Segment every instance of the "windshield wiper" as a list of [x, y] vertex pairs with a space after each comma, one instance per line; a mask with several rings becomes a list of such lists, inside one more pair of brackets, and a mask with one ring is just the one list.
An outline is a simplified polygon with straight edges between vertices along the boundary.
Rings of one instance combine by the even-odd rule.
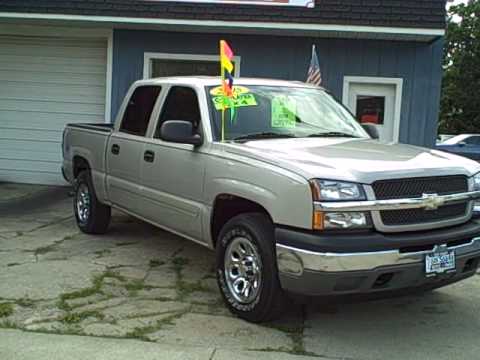
[[274, 132], [263, 132], [259, 133], [255, 133], [242, 136], [234, 138], [233, 140], [235, 141], [250, 140], [271, 139], [280, 138], [295, 138], [295, 136], [287, 134], [276, 133]]
[[351, 134], [339, 132], [332, 132], [334, 131], [330, 132], [317, 133], [309, 135], [308, 137], [344, 137], [353, 138], [357, 138], [360, 136], [358, 136]]

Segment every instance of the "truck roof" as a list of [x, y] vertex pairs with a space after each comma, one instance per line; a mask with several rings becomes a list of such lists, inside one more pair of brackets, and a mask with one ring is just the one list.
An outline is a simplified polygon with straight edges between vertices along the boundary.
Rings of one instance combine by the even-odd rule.
[[[151, 85], [168, 83], [169, 84], [187, 84], [205, 86], [211, 86], [220, 85], [220, 76], [179, 76], [177, 77], [162, 77], [136, 81], [136, 83], [140, 85]], [[271, 79], [259, 78], [242, 78], [240, 77], [235, 79], [234, 85], [253, 85], [274, 86], [291, 87], [320, 88], [316, 86], [298, 81], [292, 81]]]

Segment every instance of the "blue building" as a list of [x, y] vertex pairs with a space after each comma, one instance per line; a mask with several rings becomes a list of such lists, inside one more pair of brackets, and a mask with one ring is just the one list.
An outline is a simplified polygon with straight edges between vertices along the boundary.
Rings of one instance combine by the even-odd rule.
[[378, 123], [382, 139], [432, 147], [436, 138], [442, 71], [441, 65], [445, 24], [445, 0], [394, 1], [390, 0], [266, 0], [226, 2], [219, 0], [186, 0], [175, 2], [160, 0], [141, 1], [137, 0], [47, 0], [25, 1], [0, 0], [0, 181], [8, 181], [59, 184], [63, 182], [60, 173], [62, 130], [67, 122], [114, 122], [119, 105], [132, 82], [142, 78], [173, 75], [218, 74], [218, 41], [225, 38], [235, 50], [236, 76], [279, 78], [305, 81], [312, 45], [316, 45], [325, 86], [356, 115], [360, 122]]

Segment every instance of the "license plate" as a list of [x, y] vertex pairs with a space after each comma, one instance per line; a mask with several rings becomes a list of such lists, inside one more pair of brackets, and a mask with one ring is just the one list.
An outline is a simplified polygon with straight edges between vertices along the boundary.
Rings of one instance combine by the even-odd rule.
[[455, 256], [455, 251], [446, 251], [442, 252], [428, 254], [426, 256], [425, 262], [426, 268], [426, 274], [429, 275], [439, 274], [454, 271], [456, 267]]

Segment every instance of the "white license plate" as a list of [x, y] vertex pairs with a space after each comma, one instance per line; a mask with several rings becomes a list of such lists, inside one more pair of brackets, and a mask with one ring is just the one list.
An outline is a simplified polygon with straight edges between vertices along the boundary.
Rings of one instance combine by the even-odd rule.
[[425, 260], [426, 270], [426, 274], [429, 275], [438, 274], [448, 272], [455, 270], [456, 266], [455, 257], [455, 251], [446, 251], [442, 252], [427, 254]]

